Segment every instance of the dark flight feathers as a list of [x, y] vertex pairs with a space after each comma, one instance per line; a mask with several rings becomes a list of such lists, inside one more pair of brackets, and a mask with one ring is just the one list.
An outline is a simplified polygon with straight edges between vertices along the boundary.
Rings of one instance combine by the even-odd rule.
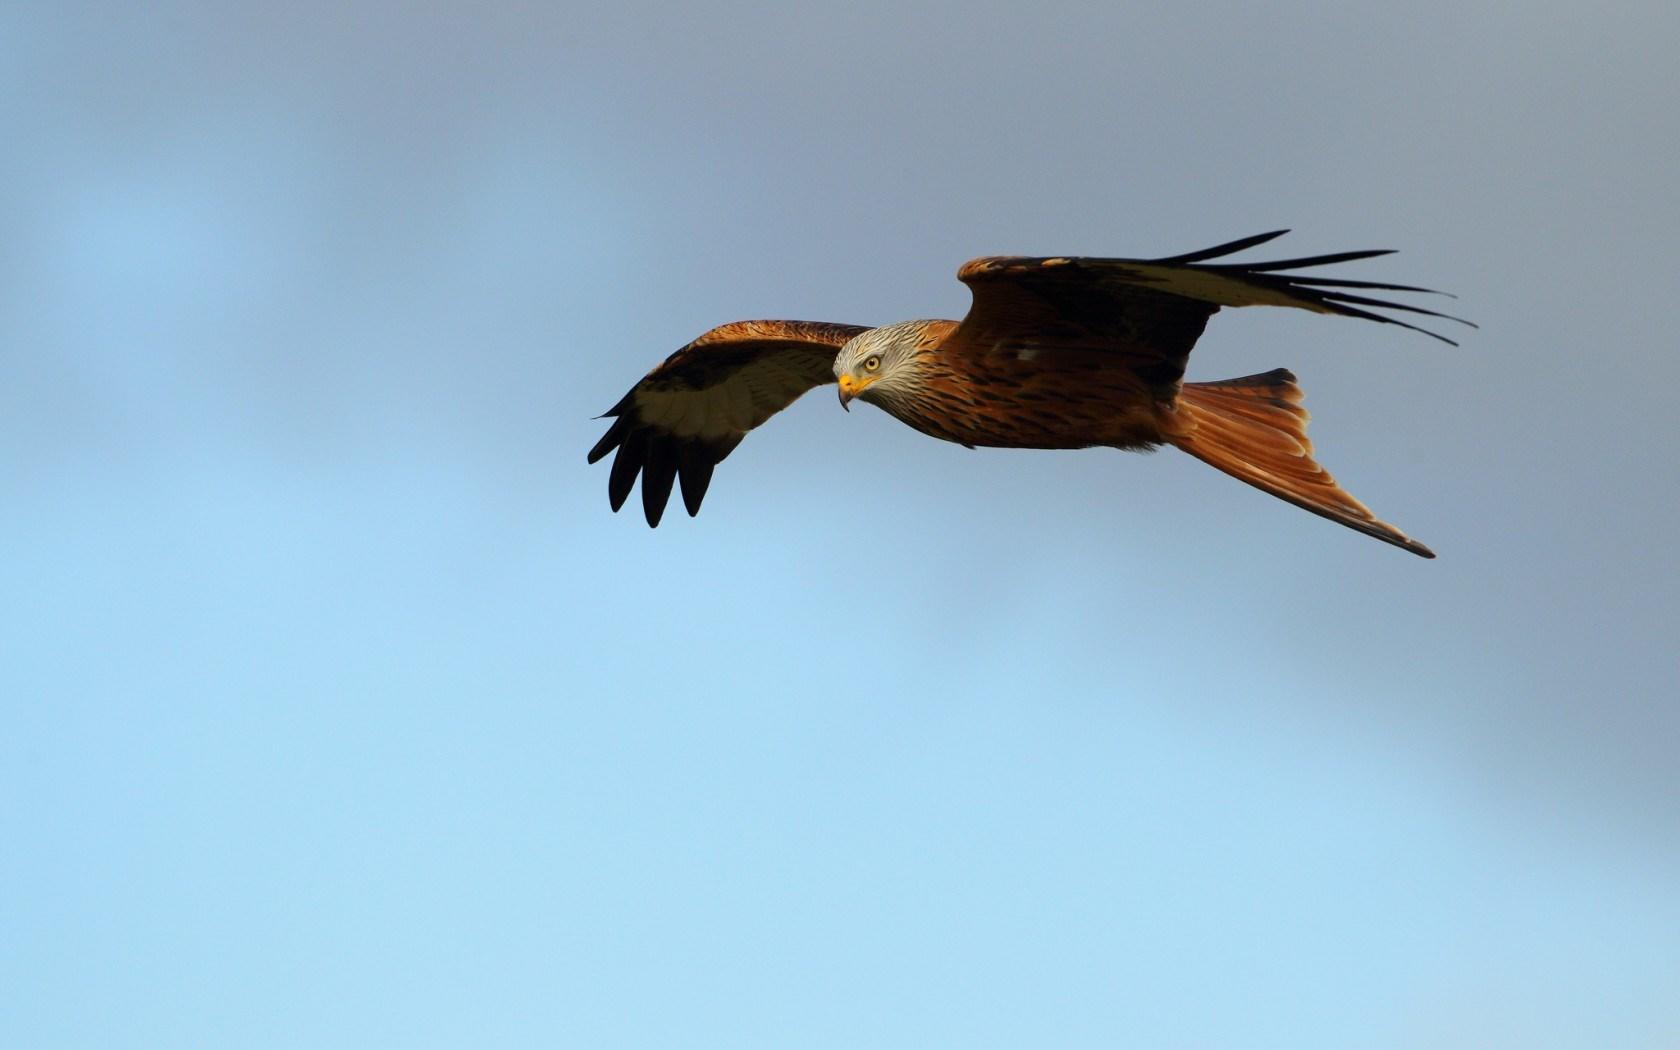
[[[960, 269], [958, 277], [974, 289], [978, 308], [998, 283], [1024, 285], [1039, 293], [1056, 285], [1058, 306], [1074, 304], [1079, 315], [1117, 306], [1136, 309], [1142, 301], [1138, 292], [1166, 293], [1213, 306], [1280, 305], [1399, 325], [1456, 347], [1456, 341], [1427, 329], [1371, 311], [1390, 310], [1453, 321], [1474, 328], [1473, 323], [1437, 311], [1335, 290], [1340, 289], [1445, 294], [1417, 286], [1277, 273], [1389, 255], [1393, 250], [1362, 250], [1259, 263], [1206, 264], [1204, 260], [1227, 256], [1283, 236], [1287, 229], [1244, 238], [1195, 252], [1153, 260], [1070, 257], [990, 257], [971, 260]], [[1153, 306], [1163, 308], [1167, 297], [1155, 294]]]
[[751, 321], [720, 326], [674, 352], [604, 415], [615, 418], [611, 427], [587, 455], [591, 464], [617, 449], [609, 477], [609, 500], [615, 512], [623, 506], [640, 473], [644, 515], [650, 526], [659, 524], [675, 480], [680, 482], [684, 504], [690, 516], [697, 515], [716, 464], [728, 456], [750, 430], [813, 387], [833, 380], [832, 365], [839, 347], [867, 327], [802, 321]]

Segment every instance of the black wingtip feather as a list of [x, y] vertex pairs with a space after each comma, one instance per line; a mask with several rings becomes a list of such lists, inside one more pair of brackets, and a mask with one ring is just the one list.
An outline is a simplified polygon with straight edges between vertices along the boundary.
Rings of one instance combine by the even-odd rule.
[[1322, 295], [1325, 301], [1334, 304], [1353, 304], [1395, 310], [1453, 321], [1474, 329], [1478, 327], [1475, 323], [1452, 315], [1415, 306], [1349, 294], [1332, 292]]
[[658, 527], [669, 498], [678, 467], [673, 438], [659, 437], [649, 441], [648, 453], [642, 479], [642, 499], [645, 518], [650, 527]]
[[631, 434], [620, 446], [611, 468], [608, 490], [611, 508], [616, 514], [626, 501], [645, 460], [646, 438], [639, 434]]
[[1292, 269], [1330, 265], [1384, 256], [1397, 253], [1395, 249], [1374, 249], [1370, 250], [1359, 250], [1251, 264], [1216, 264], [1208, 269], [1230, 269], [1253, 273], [1261, 273]]
[[1348, 305], [1337, 303], [1328, 303], [1337, 314], [1382, 323], [1395, 325], [1424, 335], [1454, 347], [1461, 345], [1457, 341], [1433, 331], [1401, 320]]
[[1237, 253], [1251, 247], [1268, 242], [1289, 233], [1289, 229], [1281, 229], [1260, 234], [1253, 235], [1205, 249], [1154, 261], [1167, 264], [1185, 264]]
[[587, 463], [592, 464], [597, 462], [609, 452], [619, 446], [628, 430], [628, 419], [620, 416], [590, 451], [587, 456]]
[[1356, 288], [1368, 290], [1409, 292], [1442, 296], [1451, 299], [1458, 299], [1456, 295], [1436, 289], [1372, 281], [1349, 279], [1325, 278], [1314, 276], [1291, 277], [1293, 284], [1300, 286], [1335, 288]]
[[613, 417], [620, 417], [626, 415], [631, 406], [634, 389], [631, 390], [612, 407], [600, 415], [592, 418], [599, 419]]
[[698, 443], [689, 443], [682, 446], [678, 455], [678, 465], [682, 496], [687, 512], [691, 518], [697, 515], [710, 482], [715, 462], [706, 448]]

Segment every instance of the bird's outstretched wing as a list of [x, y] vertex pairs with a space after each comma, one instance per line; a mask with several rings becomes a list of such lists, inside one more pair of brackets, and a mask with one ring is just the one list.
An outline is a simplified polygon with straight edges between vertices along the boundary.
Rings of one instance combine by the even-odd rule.
[[1066, 257], [983, 257], [964, 263], [957, 277], [971, 287], [974, 305], [943, 350], [979, 355], [1008, 352], [1022, 356], [1099, 351], [1119, 355], [1156, 395], [1167, 400], [1176, 393], [1188, 355], [1210, 315], [1222, 306], [1276, 305], [1396, 324], [1456, 346], [1455, 341], [1379, 310], [1471, 323], [1425, 308], [1369, 297], [1367, 291], [1441, 294], [1411, 286], [1280, 272], [1303, 269], [1390, 254], [1389, 250], [1365, 250], [1258, 263], [1208, 263], [1282, 236], [1286, 231], [1273, 231], [1179, 256], [1151, 260]]
[[612, 510], [619, 511], [641, 473], [644, 514], [650, 526], [658, 525], [675, 480], [680, 477], [684, 503], [691, 516], [697, 513], [716, 464], [724, 459], [749, 431], [814, 387], [834, 381], [833, 364], [840, 347], [867, 327], [819, 322], [764, 320], [735, 322], [712, 329], [666, 358], [604, 415], [617, 418], [587, 456], [591, 464], [617, 448], [608, 481]]

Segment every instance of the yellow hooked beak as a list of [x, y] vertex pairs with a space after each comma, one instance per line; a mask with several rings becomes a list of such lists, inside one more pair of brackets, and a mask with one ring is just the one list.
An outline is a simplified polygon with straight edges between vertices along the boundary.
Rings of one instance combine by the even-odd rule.
[[843, 374], [838, 378], [839, 392], [839, 398], [841, 405], [849, 411], [849, 402], [874, 381], [875, 377], [871, 376], [859, 380], [848, 374]]

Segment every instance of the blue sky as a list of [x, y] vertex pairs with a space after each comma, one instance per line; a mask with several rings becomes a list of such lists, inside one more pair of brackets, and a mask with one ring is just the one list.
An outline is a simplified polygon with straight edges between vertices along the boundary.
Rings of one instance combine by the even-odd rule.
[[[1667, 7], [992, 5], [427, 6], [300, 4], [281, 11], [215, 5], [10, 7], [0, 15], [0, 526], [0, 1031], [13, 1046], [909, 1046], [1668, 1047], [1680, 1036], [1680, 672], [1672, 314], [1677, 124]], [[1359, 498], [1440, 553], [1428, 564], [1269, 499], [1183, 456], [961, 450], [814, 394], [750, 437], [717, 473], [703, 515], [649, 529], [606, 508], [606, 467], [584, 467], [603, 410], [660, 357], [716, 322], [755, 316], [880, 323], [964, 313], [958, 264], [982, 253], [1164, 255], [1286, 225], [1285, 254], [1397, 247], [1354, 275], [1448, 288], [1481, 327], [1457, 351], [1396, 329], [1281, 310], [1219, 314], [1190, 362], [1197, 380], [1290, 366], [1302, 378], [1320, 457]]]

